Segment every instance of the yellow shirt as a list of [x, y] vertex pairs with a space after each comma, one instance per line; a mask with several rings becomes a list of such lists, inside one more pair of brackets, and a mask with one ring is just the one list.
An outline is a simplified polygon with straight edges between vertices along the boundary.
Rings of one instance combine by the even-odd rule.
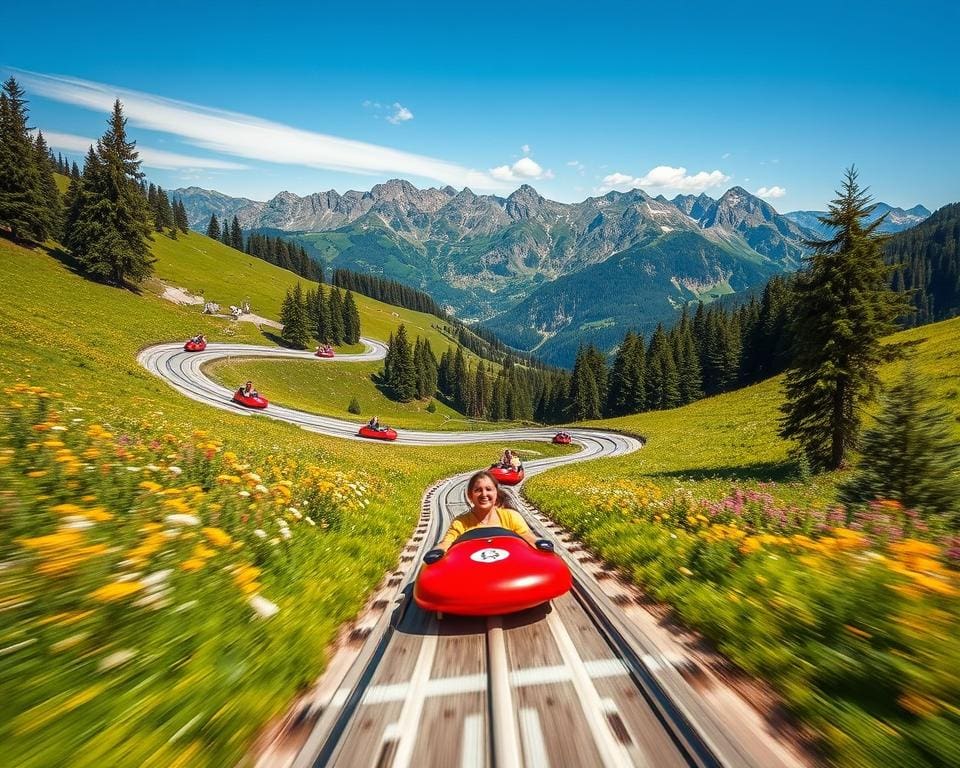
[[474, 529], [484, 527], [501, 527], [523, 536], [529, 534], [530, 530], [522, 517], [517, 511], [507, 508], [497, 508], [496, 513], [500, 524], [495, 523], [488, 525], [481, 524], [471, 510], [456, 517], [452, 522], [448, 530], [439, 544], [447, 547], [463, 534]]

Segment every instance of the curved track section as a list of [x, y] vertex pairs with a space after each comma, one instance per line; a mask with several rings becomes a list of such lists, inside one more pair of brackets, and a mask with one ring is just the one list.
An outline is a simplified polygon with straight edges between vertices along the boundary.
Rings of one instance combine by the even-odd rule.
[[[236, 344], [209, 344], [204, 352], [184, 352], [182, 344], [164, 344], [148, 347], [139, 353], [138, 360], [146, 369], [165, 380], [180, 393], [197, 401], [230, 412], [284, 421], [308, 430], [345, 439], [376, 442], [357, 436], [359, 424], [305, 412], [272, 404], [264, 411], [252, 411], [232, 402], [233, 391], [209, 379], [202, 370], [203, 366], [215, 360], [226, 358], [251, 358], [314, 360], [318, 365], [333, 362], [368, 362], [382, 359], [386, 355], [387, 346], [379, 341], [362, 338], [367, 350], [357, 355], [341, 355], [332, 359], [317, 358], [312, 352]], [[522, 428], [507, 430], [459, 432], [432, 432], [402, 429], [394, 445], [438, 446], [484, 442], [527, 441], [551, 441], [557, 430], [538, 428]], [[578, 430], [571, 432], [573, 440], [584, 449], [574, 454], [526, 463], [526, 473], [530, 474], [538, 466], [546, 467], [637, 450], [642, 446], [641, 441], [628, 436], [596, 430]]]
[[[565, 766], [619, 768], [630, 766], [658, 767], [775, 766], [782, 763], [769, 752], [740, 744], [648, 638], [626, 620], [582, 564], [581, 546], [567, 543], [552, 523], [518, 497], [513, 502], [540, 536], [549, 537], [574, 574], [574, 590], [549, 604], [508, 616], [488, 618], [438, 617], [420, 610], [410, 596], [421, 556], [436, 543], [453, 517], [466, 510], [465, 489], [469, 473], [441, 481], [424, 493], [419, 523], [380, 601], [389, 606], [370, 628], [358, 656], [319, 708], [304, 715], [310, 731], [293, 761], [295, 768], [327, 766], [366, 768], [409, 768], [416, 765], [507, 768]], [[180, 344], [162, 344], [142, 350], [138, 362], [189, 398], [227, 411], [282, 420], [308, 430], [345, 439], [357, 439], [357, 424], [272, 405], [264, 412], [253, 412], [231, 403], [232, 392], [210, 380], [201, 369], [206, 363], [226, 357], [300, 359], [328, 363], [309, 352], [228, 344], [210, 344], [203, 353], [186, 353]], [[636, 437], [580, 428], [570, 432], [580, 452], [524, 463], [527, 477], [565, 463], [626, 454], [643, 447]], [[552, 439], [555, 429], [524, 428], [494, 431], [442, 433], [404, 430], [394, 445], [446, 445]], [[373, 361], [385, 356], [386, 346], [366, 338], [364, 353], [338, 356], [336, 362]]]

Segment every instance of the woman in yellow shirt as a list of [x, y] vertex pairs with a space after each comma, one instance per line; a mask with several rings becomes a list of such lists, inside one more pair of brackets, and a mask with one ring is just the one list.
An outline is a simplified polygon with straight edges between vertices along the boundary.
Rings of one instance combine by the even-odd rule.
[[467, 501], [472, 505], [469, 511], [456, 517], [441, 540], [435, 548], [426, 553], [423, 560], [429, 564], [437, 562], [458, 537], [471, 530], [483, 527], [498, 527], [507, 529], [517, 534], [531, 545], [544, 551], [553, 551], [553, 543], [536, 537], [518, 512], [506, 506], [507, 500], [495, 479], [486, 471], [481, 471], [474, 474], [468, 482], [466, 493]]

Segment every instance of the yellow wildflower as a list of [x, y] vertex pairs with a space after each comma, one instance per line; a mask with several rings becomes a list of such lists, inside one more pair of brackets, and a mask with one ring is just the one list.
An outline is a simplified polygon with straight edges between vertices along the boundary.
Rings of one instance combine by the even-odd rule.
[[109, 602], [124, 598], [143, 590], [143, 586], [140, 582], [132, 581], [125, 582], [116, 582], [102, 586], [90, 594], [95, 599], [104, 602]]

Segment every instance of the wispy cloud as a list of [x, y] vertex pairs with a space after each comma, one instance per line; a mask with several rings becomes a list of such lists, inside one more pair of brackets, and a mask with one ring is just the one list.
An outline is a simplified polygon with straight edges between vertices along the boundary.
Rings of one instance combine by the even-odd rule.
[[781, 198], [785, 196], [787, 192], [785, 188], [778, 186], [767, 187], [763, 186], [758, 189], [755, 194], [760, 198], [771, 199]]
[[566, 161], [566, 165], [573, 168], [577, 171], [580, 176], [584, 176], [586, 167], [585, 164], [577, 160]]
[[[192, 169], [242, 170], [249, 167], [238, 163], [212, 158], [204, 158], [179, 154], [142, 146], [138, 144], [137, 149], [141, 161], [145, 167], [168, 170]], [[59, 132], [45, 132], [44, 137], [49, 146], [56, 149], [81, 153], [86, 153], [89, 147], [96, 144], [97, 139]]]
[[690, 176], [685, 167], [656, 166], [643, 176], [637, 177], [619, 172], [604, 176], [598, 191], [604, 193], [612, 190], [627, 191], [634, 188], [649, 189], [667, 189], [690, 193], [701, 192], [728, 182], [731, 177], [718, 170], [709, 172], [701, 171]]
[[726, 152], [721, 155], [721, 159], [725, 159], [724, 160], [728, 159], [732, 156], [732, 152]]
[[530, 154], [531, 150], [531, 148], [529, 144], [523, 144], [521, 147], [521, 151], [526, 155]]
[[489, 170], [493, 178], [506, 182], [514, 182], [519, 181], [524, 182], [532, 180], [551, 179], [555, 177], [551, 170], [545, 170], [530, 157], [523, 157], [511, 165], [503, 165]]
[[388, 122], [397, 125], [413, 119], [414, 117], [413, 113], [408, 108], [403, 106], [400, 103], [396, 102], [392, 105], [393, 113], [386, 118]]
[[177, 135], [189, 144], [226, 155], [283, 164], [371, 175], [389, 173], [427, 178], [460, 187], [467, 186], [482, 190], [503, 191], [508, 186], [489, 174], [446, 161], [382, 146], [300, 129], [244, 114], [211, 108], [103, 84], [66, 77], [18, 71], [18, 78], [31, 91], [48, 98], [105, 113], [111, 112], [114, 99], [120, 98], [131, 126]]

